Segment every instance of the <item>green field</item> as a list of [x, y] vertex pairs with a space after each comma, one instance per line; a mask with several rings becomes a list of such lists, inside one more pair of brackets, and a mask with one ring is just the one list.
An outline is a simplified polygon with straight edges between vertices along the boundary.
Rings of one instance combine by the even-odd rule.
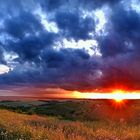
[[122, 105], [117, 106], [116, 107], [112, 101], [104, 100], [53, 100], [45, 101], [39, 100], [41, 101], [0, 101], [0, 140], [140, 140], [140, 101], [138, 100], [129, 101]]

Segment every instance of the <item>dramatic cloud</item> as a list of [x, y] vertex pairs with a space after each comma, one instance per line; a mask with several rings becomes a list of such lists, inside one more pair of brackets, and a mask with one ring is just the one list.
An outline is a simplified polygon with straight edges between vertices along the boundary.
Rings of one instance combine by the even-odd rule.
[[75, 12], [71, 13], [64, 11], [65, 12], [60, 12], [56, 13], [56, 22], [58, 26], [62, 31], [63, 32], [63, 36], [68, 37], [69, 37], [73, 38], [77, 40], [82, 39], [84, 40], [90, 38], [90, 37], [89, 33], [93, 31], [94, 31], [94, 20], [90, 18], [84, 18], [80, 17], [80, 14], [76, 13]]
[[133, 90], [140, 90], [140, 45], [140, 11], [137, 7], [138, 1], [132, 2], [134, 1], [120, 0], [61, 0], [24, 0], [26, 1], [18, 0], [14, 1], [10, 0], [0, 1], [0, 80], [1, 87], [6, 87], [6, 85], [23, 87], [24, 86], [35, 86], [49, 88], [59, 88], [74, 91], [74, 90], [83, 91], [104, 90], [108, 88], [124, 87]]

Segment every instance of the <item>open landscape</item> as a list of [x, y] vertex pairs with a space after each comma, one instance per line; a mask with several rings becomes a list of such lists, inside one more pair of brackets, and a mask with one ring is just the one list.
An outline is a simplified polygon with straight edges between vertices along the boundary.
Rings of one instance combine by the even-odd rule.
[[0, 0], [0, 140], [140, 140], [140, 0]]
[[112, 101], [98, 100], [51, 100], [45, 101], [42, 100], [38, 101], [0, 101], [0, 139], [3, 140], [140, 140], [140, 100], [133, 100], [126, 103], [127, 107], [123, 106], [119, 107], [114, 106]]

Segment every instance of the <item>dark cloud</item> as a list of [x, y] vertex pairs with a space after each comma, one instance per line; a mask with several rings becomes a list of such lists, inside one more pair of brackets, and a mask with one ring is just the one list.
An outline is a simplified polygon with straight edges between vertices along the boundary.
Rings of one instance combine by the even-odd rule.
[[[25, 69], [21, 68], [20, 69], [21, 65], [17, 66], [16, 71], [12, 71], [7, 74], [5, 74], [1, 75], [1, 81], [0, 79], [1, 84], [3, 83], [16, 84], [27, 83], [38, 84], [42, 83], [46, 85], [47, 86], [50, 84], [57, 86], [57, 87], [66, 88], [70, 90], [78, 89], [78, 87], [82, 88], [78, 90], [84, 90], [84, 87], [81, 85], [88, 85], [89, 81], [88, 80], [88, 76], [91, 71], [94, 75], [94, 69], [95, 71], [98, 66], [98, 62], [97, 64], [96, 59], [92, 60], [88, 54], [83, 50], [77, 49], [78, 50], [68, 49], [63, 49], [59, 51], [48, 49], [46, 51], [44, 50], [42, 55], [41, 58], [42, 60], [39, 67], [34, 67], [34, 64], [31, 65], [35, 68], [27, 70], [30, 64], [23, 65]], [[82, 82], [84, 78], [84, 82], [82, 84]]]
[[110, 34], [106, 36], [102, 38], [101, 37], [99, 41], [100, 45], [100, 49], [102, 53], [103, 56], [105, 57], [109, 57], [114, 56], [118, 54], [126, 53], [127, 52], [127, 48], [124, 43], [124, 39], [122, 38], [118, 35], [112, 34]]
[[121, 35], [127, 38], [131, 39], [135, 38], [139, 38], [140, 37], [138, 33], [139, 33], [140, 29], [140, 16], [136, 11], [132, 10], [128, 10], [128, 11], [124, 9], [124, 8], [120, 6], [121, 7], [116, 8], [113, 12], [112, 16], [111, 17], [112, 23], [115, 30], [117, 32]]
[[111, 7], [112, 9], [116, 4], [120, 3], [121, 0], [81, 0], [83, 1], [77, 0], [77, 5], [79, 5], [79, 2], [81, 4], [84, 9], [85, 7], [89, 10], [91, 10], [95, 9], [100, 8], [105, 5], [107, 5]]
[[132, 43], [133, 45], [133, 47], [131, 49], [136, 53], [140, 53], [139, 47], [140, 33], [140, 14], [139, 14], [135, 11], [131, 9], [132, 10], [127, 11], [121, 7], [118, 7], [118, 9], [116, 9], [112, 15], [111, 19], [115, 32], [117, 32], [121, 38], [122, 38], [127, 41]]
[[3, 30], [10, 35], [16, 38], [24, 38], [26, 35], [35, 34], [43, 30], [43, 26], [42, 28], [40, 21], [31, 13], [23, 11], [21, 11], [19, 15], [15, 16], [14, 16], [11, 18], [5, 19], [4, 22], [4, 28]]
[[63, 12], [57, 12], [56, 15], [56, 22], [58, 26], [62, 31], [64, 36], [67, 37], [75, 38], [76, 40], [83, 39], [85, 40], [86, 39], [90, 38], [89, 33], [93, 31], [94, 31], [95, 27], [95, 25], [94, 20], [90, 18], [86, 18], [80, 17], [80, 14], [79, 13]]
[[53, 33], [41, 32], [43, 33], [41, 33], [37, 36], [33, 35], [25, 37], [24, 38], [20, 40], [15, 42], [11, 41], [9, 41], [9, 42], [6, 49], [9, 51], [13, 51], [17, 53], [19, 56], [19, 60], [24, 61], [22, 62], [27, 61], [33, 61], [37, 59], [40, 59], [38, 58], [41, 52], [44, 48], [49, 48], [51, 44], [52, 45], [56, 35]]
[[120, 87], [128, 89], [139, 90], [140, 76], [139, 70], [140, 66], [140, 62], [139, 61], [140, 57], [133, 54], [125, 54], [115, 57], [115, 59], [111, 58], [106, 58], [105, 61], [106, 64], [103, 65], [102, 70], [104, 74], [104, 76], [102, 80], [103, 87], [114, 87], [118, 88]]
[[0, 47], [0, 62], [1, 64], [5, 64], [7, 62], [4, 61], [3, 50], [1, 46]]
[[43, 10], [44, 9], [46, 11], [50, 11], [52, 12], [53, 10], [64, 9], [62, 8], [66, 7], [68, 11], [71, 11], [71, 9], [75, 9], [77, 10], [81, 8], [83, 8], [85, 10], [91, 10], [95, 9], [100, 8], [105, 5], [108, 5], [113, 6], [121, 1], [122, 0], [46, 0], [48, 1], [44, 0], [41, 0], [40, 3], [40, 4]]
[[110, 27], [110, 31], [107, 36], [99, 37], [99, 44], [100, 42], [101, 51], [104, 57], [103, 61], [106, 63], [102, 66], [102, 69], [104, 76], [102, 80], [103, 82], [103, 86], [107, 87], [111, 87], [123, 85], [128, 88], [133, 89], [139, 89], [140, 77], [139, 73], [140, 65], [139, 61], [140, 57], [139, 58], [140, 53], [139, 49], [140, 25], [140, 15], [135, 11], [131, 9], [127, 10], [123, 7], [119, 5], [112, 11], [110, 19], [109, 24], [113, 26]]
[[68, 4], [69, 0], [46, 0], [48, 1], [44, 0], [41, 0], [40, 3], [41, 7], [45, 10], [47, 11], [51, 11], [57, 9], [62, 5], [65, 5], [67, 1]]
[[[126, 9], [126, 6], [120, 2], [122, 1], [110, 0], [81, 0], [83, 1], [75, 0], [52, 0], [44, 1], [46, 0], [37, 1], [33, 0], [25, 1], [18, 0], [16, 4], [12, 0], [0, 1], [0, 24], [3, 23], [0, 29], [0, 63], [4, 63], [13, 68], [10, 72], [0, 75], [0, 85], [18, 85], [22, 86], [33, 85], [43, 85], [47, 87], [63, 88], [69, 90], [74, 90], [85, 91], [118, 86], [122, 85], [126, 87], [139, 90], [140, 76], [139, 72], [140, 66], [139, 59], [140, 61], [140, 51], [139, 47], [140, 41], [140, 14], [133, 9]], [[77, 42], [81, 40], [85, 41], [93, 39], [97, 41], [101, 56], [90, 56], [86, 49], [88, 48], [67, 48], [61, 40], [66, 39], [69, 41], [73, 40]], [[110, 14], [106, 13], [108, 16], [105, 30], [105, 34], [100, 34], [95, 32], [97, 24], [94, 20], [96, 17], [86, 16], [83, 15], [84, 12], [89, 12], [101, 9], [104, 5], [108, 5], [108, 9], [110, 9]], [[53, 30], [47, 30], [51, 25], [47, 25], [50, 23], [44, 23], [47, 29], [42, 25], [42, 20], [47, 20], [47, 21], [55, 24], [58, 29], [58, 32], [53, 32]], [[15, 53], [17, 57], [8, 61], [4, 53]], [[46, 17], [41, 18], [39, 11], [43, 11]], [[125, 5], [129, 3], [124, 0]], [[93, 35], [91, 36], [91, 31]]]

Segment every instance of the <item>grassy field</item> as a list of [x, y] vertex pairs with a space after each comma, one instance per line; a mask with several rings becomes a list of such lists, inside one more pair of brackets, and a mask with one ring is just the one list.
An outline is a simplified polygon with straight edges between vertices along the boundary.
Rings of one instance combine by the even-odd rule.
[[102, 101], [36, 101], [32, 102], [22, 101], [15, 101], [13, 102], [5, 101], [0, 103], [0, 140], [140, 140], [140, 119], [139, 121], [140, 115], [140, 101], [133, 101], [133, 103], [127, 103], [128, 107], [118, 108], [112, 107], [110, 102]]

